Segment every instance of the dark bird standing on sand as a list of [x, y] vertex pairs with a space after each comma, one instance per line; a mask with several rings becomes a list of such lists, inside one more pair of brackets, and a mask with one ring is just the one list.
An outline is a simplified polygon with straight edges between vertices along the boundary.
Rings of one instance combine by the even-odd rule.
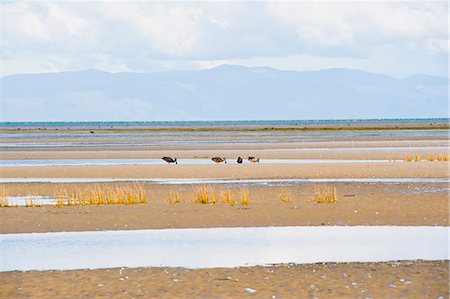
[[211, 160], [217, 163], [225, 162], [226, 165], [226, 162], [227, 164], [226, 159], [224, 156], [223, 158], [219, 157], [213, 157]]
[[254, 157], [248, 157], [248, 160], [253, 163], [259, 163], [259, 160], [261, 159]]
[[170, 157], [163, 157], [162, 159], [168, 163], [171, 164], [169, 163], [173, 163], [177, 164], [177, 158], [174, 159]]
[[238, 164], [242, 164], [243, 161], [241, 157], [238, 157], [237, 162]]

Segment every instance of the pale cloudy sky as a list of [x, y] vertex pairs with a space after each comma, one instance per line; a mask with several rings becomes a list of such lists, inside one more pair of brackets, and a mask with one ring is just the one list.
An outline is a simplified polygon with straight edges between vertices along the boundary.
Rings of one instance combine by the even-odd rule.
[[305, 70], [339, 67], [354, 68], [402, 77], [417, 73], [423, 73], [447, 76], [449, 47], [448, 26], [448, 1], [380, 1], [362, 2], [358, 1], [306, 2], [166, 2], [144, 1], [3, 1], [1, 5], [2, 27], [1, 31], [2, 77], [11, 74], [89, 69], [93, 68], [113, 72], [131, 71], [138, 72], [203, 69], [226, 63], [250, 66], [269, 66], [280, 69]]

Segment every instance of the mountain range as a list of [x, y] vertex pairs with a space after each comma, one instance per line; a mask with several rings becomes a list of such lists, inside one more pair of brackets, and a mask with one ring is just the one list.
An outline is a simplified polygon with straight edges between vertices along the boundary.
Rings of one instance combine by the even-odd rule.
[[389, 118], [417, 118], [448, 117], [448, 78], [420, 74], [398, 79], [385, 75], [350, 69], [329, 69], [314, 71], [287, 71], [264, 67], [247, 67], [232, 65], [223, 65], [211, 69], [192, 71], [171, 71], [147, 73], [111, 73], [95, 70], [68, 72], [12, 75], [1, 78], [2, 96], [2, 121], [115, 121], [140, 120], [147, 121], [170, 120], [253, 120], [320, 119]]

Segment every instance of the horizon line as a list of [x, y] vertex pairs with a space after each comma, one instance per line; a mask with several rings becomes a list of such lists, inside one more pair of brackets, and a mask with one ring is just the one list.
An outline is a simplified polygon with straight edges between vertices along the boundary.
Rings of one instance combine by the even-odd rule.
[[272, 119], [262, 120], [152, 120], [135, 120], [137, 121], [129, 120], [109, 120], [103, 121], [99, 120], [95, 121], [88, 121], [84, 120], [76, 121], [0, 121], [0, 124], [30, 123], [122, 123], [126, 122], [139, 123], [174, 123], [199, 122], [203, 123], [212, 122], [330, 122], [334, 121], [339, 122], [372, 121], [416, 121], [439, 120], [450, 120], [450, 117], [428, 117], [423, 118], [365, 118], [357, 119], [359, 118], [347, 119], [295, 119], [285, 120], [277, 119], [279, 120]]
[[213, 67], [201, 69], [183, 70], [159, 70], [143, 72], [139, 71], [122, 71], [114, 72], [95, 68], [91, 68], [76, 70], [69, 70], [53, 71], [41, 72], [19, 73], [4, 75], [0, 74], [0, 80], [9, 77], [13, 76], [30, 75], [51, 74], [72, 73], [77, 73], [81, 72], [94, 71], [101, 72], [109, 74], [151, 74], [163, 73], [176, 72], [196, 72], [207, 71], [216, 69], [227, 66], [240, 68], [247, 69], [269, 69], [280, 72], [295, 72], [299, 73], [306, 72], [315, 72], [335, 70], [347, 70], [363, 72], [365, 73], [379, 75], [390, 77], [396, 79], [406, 79], [415, 76], [420, 75], [424, 75], [433, 77], [442, 78], [450, 80], [449, 75], [445, 76], [425, 73], [416, 73], [409, 75], [401, 77], [394, 76], [390, 74], [369, 71], [357, 68], [335, 67], [315, 69], [301, 70], [295, 70], [281, 69], [270, 66], [248, 66], [236, 64], [229, 64], [225, 63]]

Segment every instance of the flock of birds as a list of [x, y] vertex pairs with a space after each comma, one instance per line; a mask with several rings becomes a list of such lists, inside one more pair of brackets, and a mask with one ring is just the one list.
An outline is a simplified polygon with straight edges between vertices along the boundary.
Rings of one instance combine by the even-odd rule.
[[[223, 163], [227, 164], [226, 158], [224, 157], [215, 157], [211, 158], [211, 160], [216, 163], [220, 163], [225, 162]], [[178, 164], [177, 162], [177, 158], [167, 157], [163, 157], [162, 159], [168, 163], [170, 164], [173, 163]], [[252, 162], [253, 163], [259, 163], [259, 160], [261, 159], [254, 157], [248, 157], [248, 161]], [[240, 157], [238, 157], [237, 162], [238, 164], [242, 164], [243, 163], [243, 159]]]

